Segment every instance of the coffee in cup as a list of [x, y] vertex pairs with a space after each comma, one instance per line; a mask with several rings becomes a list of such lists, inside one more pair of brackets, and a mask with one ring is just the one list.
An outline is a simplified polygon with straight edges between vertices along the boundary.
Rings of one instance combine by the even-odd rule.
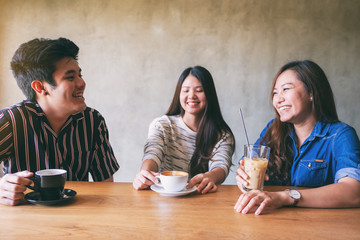
[[255, 190], [263, 190], [265, 174], [266, 173], [269, 157], [270, 152], [270, 148], [266, 146], [260, 145], [244, 145], [244, 170], [249, 177], [248, 181], [248, 185], [243, 187], [246, 191]]
[[67, 171], [63, 169], [43, 169], [45, 170], [41, 170], [37, 171], [32, 179], [34, 183], [34, 186], [27, 186], [31, 189], [37, 192], [39, 192], [41, 201], [46, 201], [57, 200], [61, 198], [62, 196], [67, 176]]
[[188, 173], [181, 171], [164, 171], [166, 172], [161, 172], [159, 176], [156, 177], [160, 180], [159, 186], [163, 187], [166, 191], [173, 192], [178, 192], [184, 189], [187, 184], [188, 178]]

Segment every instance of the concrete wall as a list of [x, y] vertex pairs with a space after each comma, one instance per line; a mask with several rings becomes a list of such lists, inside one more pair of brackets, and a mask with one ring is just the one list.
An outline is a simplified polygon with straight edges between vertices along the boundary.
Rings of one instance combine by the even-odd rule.
[[[79, 60], [87, 85], [85, 97], [87, 104], [99, 110], [105, 116], [110, 132], [110, 139], [121, 168], [114, 177], [116, 181], [131, 182], [140, 167], [144, 141], [147, 135], [148, 126], [152, 119], [163, 114], [168, 109], [180, 73], [188, 66], [201, 65], [209, 69], [214, 78], [223, 115], [235, 134], [237, 145], [233, 163], [241, 156], [245, 140], [238, 109], [242, 106], [250, 140], [254, 142], [265, 125], [274, 115], [269, 100], [269, 90], [272, 79], [278, 69], [289, 60], [312, 59], [325, 70], [333, 88], [340, 118], [360, 131], [360, 94], [360, 0], [263, 0], [172, 0], [102, 0], [0, 0], [0, 108], [22, 101], [23, 96], [11, 74], [9, 63], [14, 52], [21, 43], [37, 37], [57, 38], [61, 36], [72, 39], [80, 48]], [[235, 184], [233, 171], [225, 181], [229, 184]]]

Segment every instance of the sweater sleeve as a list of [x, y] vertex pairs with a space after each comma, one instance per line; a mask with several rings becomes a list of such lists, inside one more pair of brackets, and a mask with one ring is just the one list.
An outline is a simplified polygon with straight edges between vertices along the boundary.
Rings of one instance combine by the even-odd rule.
[[226, 175], [227, 176], [232, 163], [232, 157], [234, 150], [234, 140], [232, 136], [228, 133], [226, 133], [215, 146], [213, 152], [213, 156], [211, 160], [209, 162], [209, 171], [217, 167], [219, 167], [223, 169]]
[[163, 161], [164, 155], [164, 141], [165, 131], [159, 120], [160, 119], [156, 119], [154, 120], [153, 120], [149, 127], [148, 137], [145, 143], [144, 150], [143, 161], [147, 159], [151, 159], [152, 160], [157, 164], [159, 170], [161, 165], [161, 161]]

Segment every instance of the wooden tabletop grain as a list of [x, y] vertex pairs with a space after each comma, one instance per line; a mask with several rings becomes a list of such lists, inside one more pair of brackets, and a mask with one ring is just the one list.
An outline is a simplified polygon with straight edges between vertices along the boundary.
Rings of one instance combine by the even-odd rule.
[[[259, 216], [252, 214], [242, 214], [234, 211], [233, 207], [240, 194], [238, 186], [220, 185], [217, 192], [203, 195], [195, 193], [187, 196], [174, 198], [162, 196], [151, 190], [134, 191], [131, 183], [85, 182], [67, 182], [65, 188], [77, 191], [77, 195], [73, 201], [66, 205], [58, 206], [43, 206], [27, 204], [12, 207], [0, 205], [0, 239], [263, 239], [360, 239], [360, 208], [348, 209], [328, 209], [286, 208], [278, 209]], [[265, 187], [270, 191], [284, 189], [280, 187]]]

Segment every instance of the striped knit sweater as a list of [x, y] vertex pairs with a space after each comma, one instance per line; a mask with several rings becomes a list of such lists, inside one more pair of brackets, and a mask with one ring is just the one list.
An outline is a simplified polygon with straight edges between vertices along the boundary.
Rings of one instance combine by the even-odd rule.
[[[150, 159], [154, 161], [157, 164], [160, 171], [179, 170], [189, 172], [189, 164], [195, 149], [196, 133], [186, 126], [181, 116], [178, 115], [174, 116], [169, 116], [165, 115], [152, 121], [149, 128], [148, 138], [145, 144], [143, 160]], [[232, 155], [234, 151], [232, 147], [234, 141], [230, 134], [226, 133], [220, 140], [213, 149], [213, 156], [209, 163], [209, 171], [217, 167], [222, 168], [227, 176], [232, 162]]]

